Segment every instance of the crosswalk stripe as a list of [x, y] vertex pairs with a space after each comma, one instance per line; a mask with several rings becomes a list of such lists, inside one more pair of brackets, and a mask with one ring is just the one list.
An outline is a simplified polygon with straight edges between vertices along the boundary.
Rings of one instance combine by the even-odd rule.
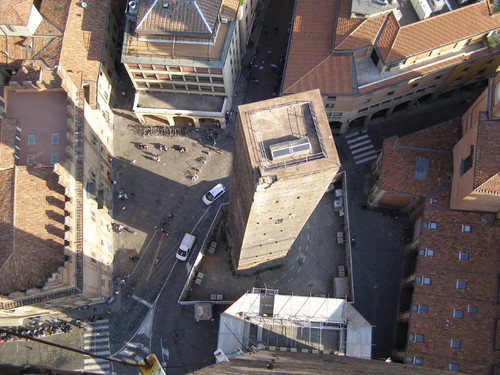
[[355, 133], [352, 133], [345, 136], [346, 139], [349, 139], [353, 137], [361, 134], [365, 134], [366, 132], [366, 130], [363, 131]]
[[106, 360], [99, 358], [89, 357], [91, 358], [85, 358], [84, 360], [85, 366], [95, 364], [108, 364], [110, 363]]
[[84, 338], [91, 337], [101, 337], [105, 336], [108, 337], [109, 335], [109, 333], [107, 332], [95, 332], [93, 333], [89, 333], [84, 335]]
[[353, 155], [357, 153], [371, 149], [373, 149], [373, 145], [370, 144], [370, 145], [353, 150], [351, 152]]
[[347, 141], [347, 144], [352, 144], [352, 143], [357, 141], [362, 140], [369, 138], [370, 137], [366, 134], [361, 136], [360, 136], [356, 138], [351, 139]]
[[105, 350], [103, 351], [89, 351], [93, 354], [96, 355], [105, 356], [109, 355], [109, 350]]
[[110, 339], [106, 338], [99, 338], [85, 337], [84, 340], [85, 344], [90, 343], [99, 343], [106, 342]]
[[367, 151], [363, 153], [356, 155], [353, 156], [354, 160], [362, 158], [375, 153], [378, 152], [374, 149]]
[[352, 150], [364, 145], [371, 144], [371, 140], [369, 139], [368, 139], [357, 143], [349, 145], [350, 150]]
[[368, 157], [365, 159], [363, 159], [355, 161], [355, 164], [360, 164], [374, 159], [378, 156], [377, 155], [373, 155], [369, 157]]

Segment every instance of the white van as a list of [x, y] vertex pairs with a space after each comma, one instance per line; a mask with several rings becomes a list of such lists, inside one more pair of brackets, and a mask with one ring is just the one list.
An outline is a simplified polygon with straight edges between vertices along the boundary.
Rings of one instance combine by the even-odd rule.
[[192, 248], [195, 242], [196, 238], [196, 237], [188, 233], [186, 233], [183, 238], [178, 250], [176, 254], [176, 258], [182, 261], [184, 261], [187, 259], [189, 252]]

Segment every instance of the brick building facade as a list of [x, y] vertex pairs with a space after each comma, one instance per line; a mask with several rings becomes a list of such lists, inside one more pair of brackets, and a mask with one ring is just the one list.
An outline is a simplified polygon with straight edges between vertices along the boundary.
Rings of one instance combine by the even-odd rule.
[[491, 374], [498, 370], [499, 350], [498, 333], [500, 317], [498, 263], [500, 228], [498, 217], [500, 210], [499, 160], [500, 134], [500, 118], [497, 112], [500, 77], [490, 78], [488, 88], [462, 117], [401, 138], [394, 137], [386, 140], [381, 154], [373, 166], [373, 172], [377, 181], [370, 193], [369, 204], [402, 208], [409, 212], [412, 224], [409, 242], [405, 249], [404, 273], [401, 285], [400, 310], [393, 358], [408, 363], [471, 374]]

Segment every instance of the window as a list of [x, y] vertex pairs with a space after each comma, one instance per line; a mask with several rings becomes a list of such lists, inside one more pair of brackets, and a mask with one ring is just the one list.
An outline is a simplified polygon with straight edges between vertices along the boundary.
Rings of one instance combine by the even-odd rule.
[[409, 336], [409, 341], [416, 342], [424, 342], [424, 335], [420, 334], [416, 334], [410, 333]]
[[336, 100], [336, 96], [328, 96], [327, 99], [328, 101], [332, 101]]
[[408, 364], [422, 365], [423, 363], [423, 358], [414, 356], [405, 356], [405, 360], [404, 362]]
[[34, 145], [35, 143], [35, 139], [36, 139], [35, 135], [28, 135], [28, 142], [27, 140], [28, 145]]
[[98, 141], [97, 137], [93, 134], [91, 134], [91, 141], [93, 145], [95, 145], [99, 142]]
[[332, 117], [340, 117], [342, 116], [342, 112], [333, 112], [332, 115]]
[[177, 81], [183, 81], [183, 76], [181, 75], [172, 75], [172, 80]]
[[371, 100], [371, 98], [367, 98], [369, 99], [366, 99], [361, 103], [365, 104], [370, 102]]
[[27, 156], [27, 164], [30, 165], [34, 163], [35, 159], [34, 155], [30, 154], [28, 155]]
[[460, 261], [469, 260], [469, 254], [466, 252], [461, 252], [463, 251], [459, 252], [459, 259]]
[[428, 89], [432, 89], [437, 87], [437, 84], [432, 85], [428, 86]]
[[460, 365], [455, 363], [450, 363], [449, 366], [449, 370], [452, 371], [458, 371], [456, 372], [460, 371]]
[[416, 284], [419, 285], [431, 285], [432, 283], [432, 279], [428, 277], [423, 277], [417, 276], [415, 279]]
[[52, 153], [51, 156], [51, 164], [53, 164], [58, 163], [59, 159], [59, 157], [58, 153]]
[[433, 78], [436, 80], [438, 80], [442, 78], [442, 75], [439, 75]]
[[328, 108], [334, 108], [334, 104], [332, 103], [327, 103], [325, 107]]
[[410, 86], [412, 88], [416, 88], [418, 85], [418, 83], [415, 83]]
[[456, 349], [461, 348], [461, 341], [459, 340], [451, 339], [450, 347]]
[[478, 71], [476, 75], [480, 75], [484, 74], [485, 70], [486, 69], [482, 69]]
[[366, 107], [359, 109], [358, 112], [362, 112], [367, 111], [368, 107]]
[[432, 204], [437, 204], [438, 203], [438, 199], [431, 199], [430, 202]]
[[457, 280], [456, 283], [456, 288], [459, 289], [466, 289], [467, 283], [467, 282], [459, 280]]
[[404, 96], [397, 96], [399, 97], [395, 97], [394, 100], [395, 101], [401, 100], [403, 97]]
[[419, 255], [421, 256], [430, 257], [434, 257], [434, 250], [432, 249], [424, 248], [420, 248], [419, 251]]
[[426, 90], [425, 89], [425, 88], [421, 89], [420, 89], [416, 91], [416, 93], [420, 93]]
[[464, 312], [465, 311], [461, 310], [454, 309], [453, 316], [454, 318], [458, 318], [462, 319], [464, 316]]
[[428, 311], [428, 307], [427, 305], [413, 304], [411, 307], [411, 311], [414, 312], [421, 314], [419, 313], [427, 313]]
[[8, 29], [10, 32], [15, 32], [16, 30], [13, 26], [9, 25], [5, 25]]
[[59, 134], [52, 134], [51, 139], [51, 143], [54, 144], [59, 144]]
[[383, 101], [382, 104], [383, 105], [388, 103], [392, 101], [390, 100], [385, 100], [387, 101]]
[[461, 227], [461, 231], [464, 232], [471, 232], [472, 230], [471, 231], [471, 226], [469, 225], [462, 225]]
[[434, 222], [426, 221], [424, 221], [423, 226], [424, 229], [437, 230], [438, 226], [438, 223]]
[[387, 93], [387, 97], [388, 96], [394, 95], [395, 91], [391, 91]]
[[197, 82], [197, 80], [196, 76], [187, 75], [186, 77], [185, 75], [185, 80], [189, 82]]
[[479, 307], [475, 306], [468, 305], [468, 310], [467, 308], [468, 313], [475, 314], [479, 313], [478, 312], [478, 308]]

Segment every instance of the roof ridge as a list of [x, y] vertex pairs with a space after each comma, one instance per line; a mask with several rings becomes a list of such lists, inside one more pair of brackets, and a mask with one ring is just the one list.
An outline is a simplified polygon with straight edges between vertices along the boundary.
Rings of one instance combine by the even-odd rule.
[[200, 16], [208, 30], [208, 32], [210, 32], [212, 31], [203, 13], [199, 7], [197, 0], [194, 0], [193, 2], [195, 7], [200, 15]]
[[365, 24], [366, 21], [368, 21], [368, 19], [365, 19], [357, 26], [345, 37], [343, 39], [339, 44], [335, 46], [335, 42], [334, 45], [334, 49], [339, 49], [344, 42], [351, 37], [351, 35], [357, 31], [361, 26]]
[[388, 48], [389, 54], [392, 49], [400, 33], [401, 27], [400, 23], [399, 22], [396, 18], [393, 12], [389, 12], [391, 13], [387, 16], [385, 21], [380, 29], [378, 34], [374, 41], [374, 46], [383, 32], [383, 31], [387, 25], [390, 20], [391, 16], [393, 17], [397, 25], [397, 31], [395, 36], [392, 40]]
[[299, 82], [314, 71], [314, 70], [329, 58], [333, 55], [331, 53], [324, 58], [298, 79], [291, 84], [284, 90], [282, 91], [285, 91], [293, 86]]
[[158, 0], [154, 0], [154, 1], [150, 7], [144, 15], [141, 20], [139, 24], [137, 24], [136, 29], [139, 29], [144, 21], [152, 10], [156, 5], [158, 2]]

